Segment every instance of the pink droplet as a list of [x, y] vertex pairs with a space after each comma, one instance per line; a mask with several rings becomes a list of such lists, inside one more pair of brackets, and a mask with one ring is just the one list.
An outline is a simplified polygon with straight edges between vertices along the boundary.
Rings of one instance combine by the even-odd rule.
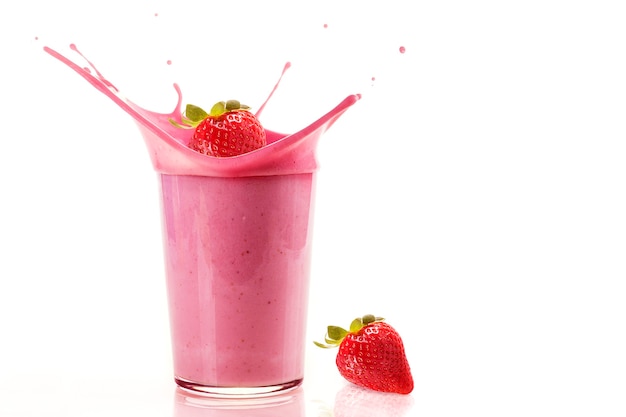
[[36, 41], [40, 39], [39, 38], [38, 36], [34, 36], [36, 37], [34, 38]]
[[155, 15], [153, 16], [158, 17], [159, 16], [158, 12], [153, 14]]
[[328, 28], [328, 24], [325, 23], [323, 26], [324, 28]]
[[170, 60], [168, 60], [166, 61], [167, 65], [171, 65], [172, 63], [172, 61]]
[[400, 46], [399, 51], [402, 55], [403, 54], [406, 52], [406, 48], [404, 46]]

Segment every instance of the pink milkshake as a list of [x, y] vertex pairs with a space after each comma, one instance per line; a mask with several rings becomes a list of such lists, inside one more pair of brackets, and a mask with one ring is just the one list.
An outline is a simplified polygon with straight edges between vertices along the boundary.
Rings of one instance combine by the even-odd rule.
[[[179, 98], [175, 110], [169, 114], [160, 114], [141, 108], [127, 99], [87, 61], [91, 69], [80, 66], [53, 50], [45, 48], [47, 52], [69, 66], [117, 104], [137, 121], [158, 177], [161, 191], [165, 262], [173, 349], [175, 381], [183, 388], [215, 396], [230, 397], [256, 396], [282, 392], [300, 385], [303, 378], [313, 211], [315, 191], [316, 147], [319, 138], [360, 96], [350, 95], [328, 113], [295, 134], [284, 135], [266, 129], [267, 146], [235, 157], [217, 158], [201, 154], [188, 148], [187, 143], [192, 132], [175, 128], [169, 123], [169, 119], [180, 121], [182, 94], [175, 84]], [[72, 49], [82, 56], [73, 44]]]
[[302, 379], [310, 261], [312, 204], [314, 195], [314, 174], [306, 174], [231, 178], [161, 175], [166, 266], [174, 357], [175, 376], [180, 386], [193, 389], [227, 393], [230, 387], [246, 387], [253, 392], [280, 389], [299, 385]]

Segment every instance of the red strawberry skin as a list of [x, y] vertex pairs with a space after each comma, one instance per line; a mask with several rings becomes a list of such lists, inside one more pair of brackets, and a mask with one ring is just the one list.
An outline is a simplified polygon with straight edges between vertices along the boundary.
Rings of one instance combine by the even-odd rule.
[[341, 375], [350, 382], [376, 391], [408, 394], [413, 390], [414, 384], [403, 343], [398, 333], [393, 327], [382, 321], [376, 321], [365, 326], [355, 333], [350, 333], [342, 340], [336, 359], [336, 365]]
[[218, 116], [208, 116], [197, 126], [188, 145], [191, 149], [210, 156], [223, 157], [235, 156], [249, 152], [262, 147], [266, 145], [266, 133], [258, 120], [250, 111], [237, 109], [229, 111]]

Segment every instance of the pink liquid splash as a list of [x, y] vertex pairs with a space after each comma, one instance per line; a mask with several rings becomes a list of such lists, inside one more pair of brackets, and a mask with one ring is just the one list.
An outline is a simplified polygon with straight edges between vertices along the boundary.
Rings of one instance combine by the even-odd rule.
[[[118, 89], [98, 71], [94, 64], [87, 59], [73, 43], [69, 48], [86, 62], [87, 66], [82, 66], [51, 48], [44, 46], [44, 51], [62, 62], [81, 76], [99, 91], [108, 97], [135, 120], [142, 134], [155, 170], [159, 173], [177, 175], [195, 175], [225, 177], [232, 177], [278, 175], [313, 172], [317, 169], [316, 146], [320, 137], [344, 112], [361, 98], [360, 94], [349, 95], [334, 108], [308, 126], [293, 134], [284, 134], [266, 129], [267, 146], [242, 155], [225, 158], [217, 158], [204, 155], [190, 149], [187, 144], [192, 134], [192, 130], [185, 130], [174, 127], [168, 120], [173, 119], [181, 123], [182, 93], [177, 83], [173, 85], [178, 97], [174, 110], [167, 114], [154, 112], [137, 105], [122, 95]], [[289, 62], [284, 68], [281, 76], [266, 100], [256, 113], [258, 117], [277, 88], [285, 72], [290, 67]]]

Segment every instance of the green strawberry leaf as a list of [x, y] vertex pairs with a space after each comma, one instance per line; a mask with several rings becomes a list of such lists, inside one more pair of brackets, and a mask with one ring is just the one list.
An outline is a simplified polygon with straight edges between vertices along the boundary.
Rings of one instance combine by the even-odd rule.
[[361, 318], [357, 318], [353, 320], [350, 325], [350, 331], [351, 333], [355, 333], [359, 331], [363, 326], [363, 322]]
[[237, 100], [227, 100], [225, 104], [225, 110], [227, 111], [236, 110], [241, 108], [241, 103]]
[[226, 104], [223, 100], [214, 104], [209, 113], [212, 116], [218, 116], [222, 114], [226, 111]]
[[324, 339], [324, 340], [329, 347], [331, 346], [335, 346], [337, 345], [337, 341], [326, 336]]
[[[189, 125], [184, 123], [182, 124], [180, 124], [175, 120], [171, 118], [168, 118], [169, 121], [174, 127], [182, 129], [189, 129], [193, 128]], [[185, 122], [185, 118], [183, 116], [183, 122]]]
[[340, 327], [336, 326], [328, 326], [327, 330], [327, 334], [329, 338], [335, 341], [339, 341], [343, 339], [348, 333], [348, 331]]
[[205, 119], [209, 115], [203, 109], [197, 106], [191, 104], [187, 104], [185, 111], [185, 116], [189, 121], [193, 123], [193, 122], [198, 123]]
[[376, 321], [381, 321], [381, 318], [377, 318], [377, 317], [371, 314], [367, 314], [363, 316], [361, 320], [362, 320], [363, 325], [366, 325], [372, 323]]

